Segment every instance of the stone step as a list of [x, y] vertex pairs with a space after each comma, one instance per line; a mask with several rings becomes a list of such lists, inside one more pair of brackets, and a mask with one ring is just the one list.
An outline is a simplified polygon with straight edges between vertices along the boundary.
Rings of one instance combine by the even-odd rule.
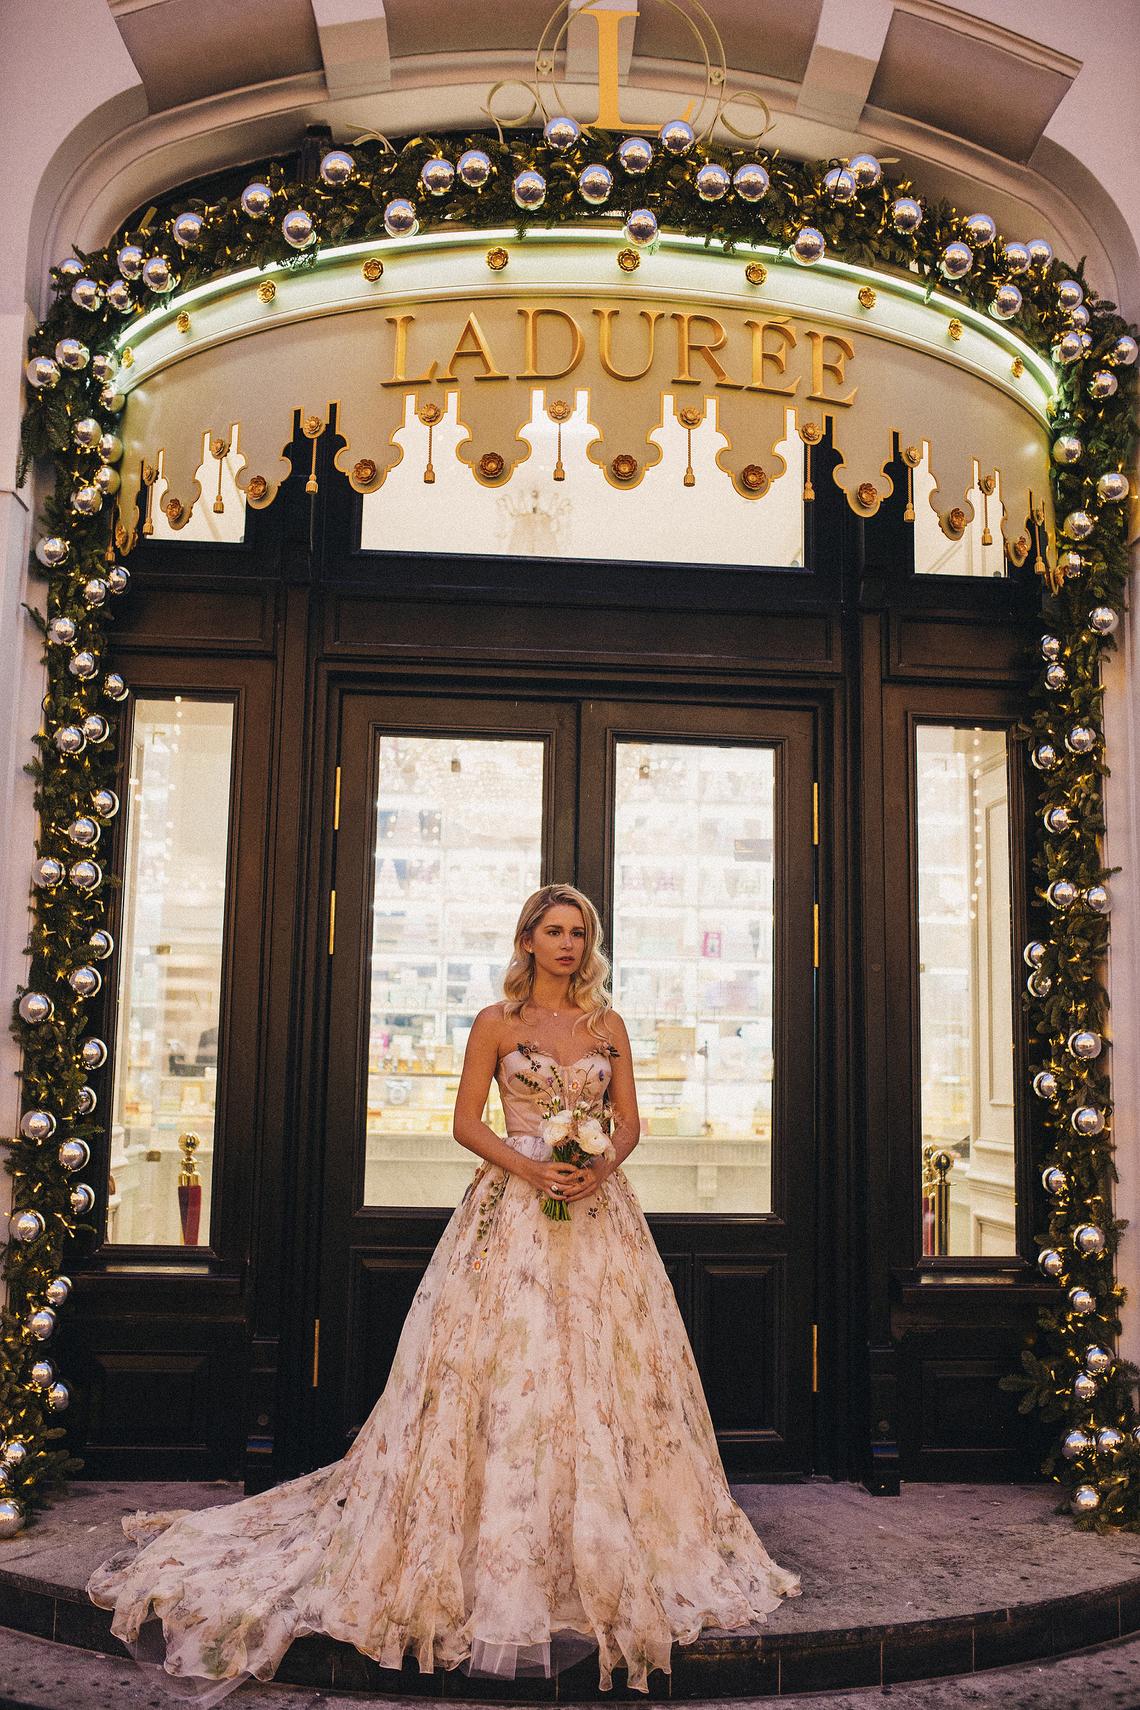
[[[651, 1674], [649, 1699], [744, 1700], [931, 1680], [1053, 1658], [1140, 1632], [1140, 1535], [1081, 1533], [1057, 1507], [1052, 1485], [904, 1485], [900, 1497], [876, 1497], [853, 1485], [816, 1481], [806, 1485], [733, 1487], [775, 1560], [802, 1573], [804, 1596], [781, 1605], [768, 1624], [743, 1633], [706, 1630], [694, 1644], [674, 1649], [672, 1675]], [[121, 1515], [135, 1508], [200, 1507], [241, 1498], [235, 1484], [77, 1483], [21, 1535], [0, 1545], [0, 1624], [19, 1632], [134, 1663], [110, 1632], [111, 1613], [91, 1605], [82, 1588], [92, 1566], [122, 1544]], [[593, 1702], [646, 1697], [629, 1691], [619, 1670], [612, 1693], [599, 1693], [596, 1657], [589, 1657], [552, 1681], [528, 1678], [510, 1684], [441, 1670], [424, 1676], [410, 1655], [402, 1671], [385, 1671], [354, 1648], [317, 1634], [295, 1642], [277, 1671], [281, 1688], [364, 1693], [377, 1701], [459, 1699], [471, 1702]]]

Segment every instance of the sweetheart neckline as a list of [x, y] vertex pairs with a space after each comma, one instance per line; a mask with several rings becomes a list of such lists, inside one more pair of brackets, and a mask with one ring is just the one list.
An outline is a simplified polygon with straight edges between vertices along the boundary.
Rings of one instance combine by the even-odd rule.
[[[574, 1068], [591, 1057], [605, 1057], [607, 1053], [599, 1049], [585, 1054], [570, 1063], [564, 1063], [553, 1057], [553, 1054], [537, 1050], [534, 1054], [545, 1058], [559, 1068], [568, 1070]], [[526, 1055], [515, 1048], [498, 1060], [502, 1063], [507, 1055]]]

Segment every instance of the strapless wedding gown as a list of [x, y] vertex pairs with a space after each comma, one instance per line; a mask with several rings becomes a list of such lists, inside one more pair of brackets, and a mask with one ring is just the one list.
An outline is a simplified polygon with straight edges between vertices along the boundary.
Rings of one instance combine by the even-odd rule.
[[[92, 1602], [115, 1611], [111, 1629], [141, 1662], [144, 1623], [155, 1659], [201, 1704], [214, 1703], [251, 1675], [267, 1681], [294, 1638], [321, 1631], [397, 1670], [410, 1653], [424, 1672], [440, 1667], [484, 1675], [552, 1674], [596, 1649], [602, 1690], [620, 1665], [631, 1688], [647, 1692], [649, 1670], [670, 1670], [671, 1646], [693, 1641], [704, 1627], [749, 1626], [801, 1591], [799, 1575], [774, 1563], [729, 1489], [703, 1390], [674, 1293], [633, 1189], [620, 1166], [595, 1193], [571, 1203], [568, 1223], [543, 1214], [537, 1190], [518, 1176], [482, 1162], [445, 1228], [408, 1311], [385, 1388], [343, 1459], [256, 1495], [202, 1510], [136, 1511], [121, 1520], [132, 1545], [99, 1565], [86, 1584]], [[537, 1052], [540, 1076], [517, 1049], [501, 1058], [496, 1072], [512, 1147], [534, 1158], [551, 1155], [539, 1132], [542, 1100], [553, 1090], [600, 1113], [611, 1065], [601, 1050], [565, 1065]]]

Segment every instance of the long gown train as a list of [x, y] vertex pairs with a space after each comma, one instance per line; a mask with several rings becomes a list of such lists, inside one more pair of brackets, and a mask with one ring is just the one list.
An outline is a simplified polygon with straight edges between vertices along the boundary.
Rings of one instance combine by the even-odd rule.
[[[671, 1646], [693, 1641], [704, 1627], [750, 1626], [801, 1590], [798, 1574], [775, 1564], [729, 1490], [700, 1378], [673, 1291], [634, 1191], [620, 1167], [562, 1223], [543, 1215], [536, 1190], [513, 1173], [482, 1163], [443, 1232], [409, 1308], [385, 1388], [343, 1459], [253, 1496], [203, 1510], [136, 1511], [121, 1520], [131, 1544], [95, 1568], [86, 1588], [93, 1603], [114, 1610], [112, 1630], [141, 1662], [148, 1653], [206, 1706], [251, 1676], [267, 1681], [295, 1637], [325, 1632], [395, 1670], [413, 1653], [422, 1671], [458, 1667], [478, 1675], [552, 1674], [597, 1647], [601, 1689], [621, 1665], [631, 1688], [647, 1692], [650, 1670], [670, 1671]], [[527, 1058], [509, 1051], [497, 1070], [511, 1145], [533, 1157], [549, 1157], [537, 1094], [521, 1077]], [[600, 1106], [610, 1066], [605, 1054], [593, 1052], [567, 1066], [547, 1057], [544, 1079]]]

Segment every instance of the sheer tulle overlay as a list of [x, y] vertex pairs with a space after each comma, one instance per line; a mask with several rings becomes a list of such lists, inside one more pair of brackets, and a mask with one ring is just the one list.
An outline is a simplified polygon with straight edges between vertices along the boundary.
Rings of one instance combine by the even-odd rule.
[[[115, 1612], [111, 1628], [139, 1660], [156, 1659], [201, 1703], [212, 1703], [250, 1676], [269, 1680], [294, 1637], [325, 1632], [396, 1670], [410, 1654], [424, 1672], [440, 1667], [488, 1675], [552, 1674], [597, 1648], [601, 1689], [621, 1665], [632, 1688], [647, 1691], [650, 1669], [670, 1670], [671, 1644], [691, 1642], [704, 1627], [750, 1626], [801, 1589], [798, 1575], [774, 1563], [728, 1488], [705, 1397], [672, 1288], [633, 1189], [620, 1167], [595, 1193], [571, 1203], [569, 1222], [542, 1214], [537, 1190], [513, 1173], [482, 1163], [440, 1238], [406, 1318], [385, 1388], [344, 1459], [254, 1496], [206, 1510], [128, 1514], [121, 1523], [132, 1544], [100, 1565], [87, 1582], [92, 1601]], [[550, 1156], [538, 1132], [540, 1094], [520, 1079], [534, 1064], [510, 1051], [498, 1067], [512, 1145], [531, 1156]], [[600, 1051], [567, 1066], [542, 1058], [542, 1080], [600, 1107], [610, 1069]]]

